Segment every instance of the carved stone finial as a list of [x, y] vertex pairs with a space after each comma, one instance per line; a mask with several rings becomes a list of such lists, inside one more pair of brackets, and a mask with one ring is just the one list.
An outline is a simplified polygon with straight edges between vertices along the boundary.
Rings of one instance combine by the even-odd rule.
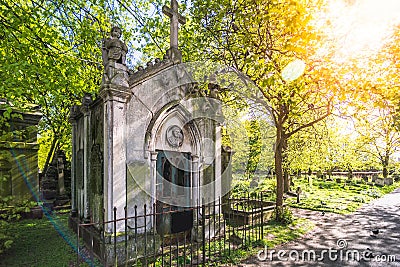
[[76, 120], [76, 118], [80, 113], [79, 106], [75, 105], [73, 105], [72, 107], [71, 105], [70, 112], [69, 121], [72, 122]]
[[88, 115], [90, 105], [93, 103], [92, 95], [89, 93], [85, 93], [82, 99], [82, 105], [80, 107], [80, 112], [84, 114], [85, 116]]
[[89, 93], [85, 93], [83, 98], [82, 99], [82, 105], [87, 107], [93, 102], [92, 98], [92, 94]]

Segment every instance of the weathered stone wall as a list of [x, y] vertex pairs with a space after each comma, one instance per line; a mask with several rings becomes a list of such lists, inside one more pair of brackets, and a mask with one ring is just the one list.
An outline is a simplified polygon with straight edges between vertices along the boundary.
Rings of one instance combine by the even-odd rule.
[[[166, 150], [185, 152], [189, 152], [195, 154], [199, 153], [200, 132], [194, 133], [195, 129], [193, 124], [189, 125], [188, 122], [191, 121], [190, 113], [186, 107], [182, 105], [186, 97], [192, 92], [193, 86], [193, 80], [178, 66], [174, 65], [161, 70], [151, 75], [144, 75], [135, 80], [131, 80], [132, 85], [130, 89], [133, 94], [127, 105], [126, 120], [126, 136], [127, 166], [128, 171], [127, 176], [127, 210], [128, 216], [133, 216], [135, 205], [139, 206], [137, 210], [139, 214], [143, 213], [143, 206], [145, 203], [148, 208], [148, 212], [153, 210], [153, 205], [156, 192], [156, 178], [155, 163], [157, 151]], [[169, 147], [165, 135], [166, 129], [172, 125], [176, 125], [181, 128], [185, 137], [182, 144], [177, 148]], [[154, 222], [147, 222], [147, 229], [151, 228]], [[138, 221], [138, 226], [144, 226], [142, 221]], [[128, 222], [132, 228], [132, 222]]]
[[72, 158], [74, 167], [72, 170], [73, 181], [71, 191], [75, 210], [79, 213], [79, 217], [84, 220], [96, 223], [101, 223], [104, 219], [103, 215], [104, 201], [104, 143], [104, 111], [101, 98], [94, 102], [89, 101], [86, 106], [84, 105], [74, 108], [75, 111], [71, 119], [73, 122], [73, 149], [75, 153]]
[[74, 134], [74, 141], [75, 141], [73, 145], [76, 151], [76, 155], [73, 155], [72, 159], [74, 162], [75, 168], [72, 170], [75, 181], [75, 188], [73, 189], [74, 199], [75, 197], [76, 208], [80, 218], [83, 219], [85, 207], [84, 206], [84, 157], [85, 151], [84, 144], [84, 140], [86, 137], [84, 130], [84, 119], [83, 114], [79, 113], [76, 118], [76, 129], [73, 134]]
[[90, 144], [89, 169], [90, 167], [88, 176], [89, 180], [89, 206], [91, 221], [97, 223], [103, 222], [103, 210], [104, 206], [103, 204], [104, 196], [103, 198], [104, 188], [104, 145], [103, 138], [104, 140], [103, 131], [104, 124], [103, 119], [103, 106], [101, 102], [97, 102], [91, 111], [90, 120], [91, 123], [90, 128], [91, 126], [89, 141]]

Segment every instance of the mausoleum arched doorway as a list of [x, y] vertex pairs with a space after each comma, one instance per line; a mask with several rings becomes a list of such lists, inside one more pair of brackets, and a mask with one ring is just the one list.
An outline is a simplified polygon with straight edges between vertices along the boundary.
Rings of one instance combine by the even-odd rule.
[[153, 137], [150, 143], [150, 149], [152, 149], [153, 171], [152, 170], [154, 185], [153, 191], [157, 214], [156, 219], [156, 224], [157, 232], [162, 235], [166, 234], [183, 232], [191, 229], [193, 225], [194, 215], [191, 207], [198, 202], [199, 167], [198, 160], [199, 156], [198, 154], [201, 137], [195, 123], [185, 116], [185, 112], [184, 108], [180, 106], [176, 106], [175, 108], [160, 115], [153, 126], [152, 135]]
[[191, 154], [186, 152], [164, 151], [158, 151], [157, 158], [156, 207], [157, 216], [156, 219], [157, 232], [161, 234], [168, 233], [176, 233], [186, 231], [191, 229], [193, 225], [193, 211], [189, 209], [191, 201], [192, 178], [191, 167]]

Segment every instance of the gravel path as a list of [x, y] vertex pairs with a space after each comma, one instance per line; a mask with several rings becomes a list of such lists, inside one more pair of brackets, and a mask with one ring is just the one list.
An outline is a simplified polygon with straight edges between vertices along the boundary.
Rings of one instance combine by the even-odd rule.
[[[239, 265], [244, 267], [261, 266], [373, 266], [400, 266], [400, 187], [393, 192], [365, 205], [357, 211], [349, 215], [342, 215], [327, 213], [324, 215], [320, 212], [297, 209], [293, 210], [295, 215], [312, 220], [317, 225], [314, 229], [301, 238], [274, 248], [273, 260], [271, 260], [271, 254], [272, 250], [268, 249], [267, 258], [264, 260], [259, 260], [257, 256], [248, 260], [244, 263]], [[323, 260], [309, 260], [309, 254], [312, 259], [312, 251], [315, 252], [316, 258], [323, 258]], [[286, 252], [278, 260], [278, 251]], [[360, 260], [356, 262], [357, 255], [360, 255]], [[378, 230], [377, 234], [373, 234], [373, 230]], [[260, 256], [265, 258], [265, 254], [260, 254]], [[305, 253], [304, 250], [310, 250]]]

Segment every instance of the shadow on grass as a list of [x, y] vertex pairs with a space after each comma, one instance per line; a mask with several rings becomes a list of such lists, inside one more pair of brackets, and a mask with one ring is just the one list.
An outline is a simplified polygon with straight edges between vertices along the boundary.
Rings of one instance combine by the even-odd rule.
[[[77, 255], [74, 249], [76, 246], [76, 236], [68, 227], [68, 214], [45, 217], [41, 219], [30, 219], [22, 220], [11, 223], [10, 232], [15, 238], [11, 248], [0, 255], [0, 267], [17, 267], [28, 266], [47, 267], [70, 266], [76, 266]], [[90, 266], [83, 262], [80, 266]]]

